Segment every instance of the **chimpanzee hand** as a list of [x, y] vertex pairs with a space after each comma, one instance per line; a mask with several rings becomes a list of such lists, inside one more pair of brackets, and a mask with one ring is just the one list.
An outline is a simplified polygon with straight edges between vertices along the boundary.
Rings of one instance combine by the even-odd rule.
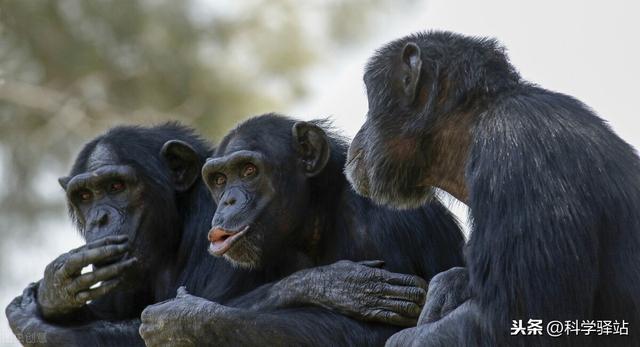
[[[133, 258], [120, 261], [81, 275], [81, 271], [85, 266], [113, 261], [122, 256], [129, 249], [127, 244], [128, 238], [125, 234], [107, 237], [84, 245], [60, 256], [48, 265], [45, 270], [44, 278], [39, 285], [37, 299], [42, 315], [46, 319], [54, 319], [70, 313], [86, 304], [89, 300], [94, 300], [104, 295], [116, 287], [119, 283], [119, 276], [127, 269], [136, 263], [137, 259]], [[100, 281], [105, 281], [97, 288], [90, 288]]]
[[38, 283], [32, 283], [24, 290], [22, 295], [15, 298], [7, 307], [5, 311], [10, 327], [20, 342], [26, 346], [46, 347], [51, 346], [91, 346], [104, 345], [105, 341], [109, 341], [109, 345], [118, 346], [127, 346], [142, 345], [143, 341], [138, 336], [139, 320], [103, 321], [86, 322], [79, 325], [57, 324], [49, 322], [43, 319], [40, 314], [36, 297]]
[[39, 314], [38, 305], [36, 299], [37, 283], [32, 283], [24, 290], [22, 295], [15, 298], [7, 307], [5, 311], [10, 327], [20, 342], [26, 346], [36, 346], [73, 345], [75, 341], [70, 334], [59, 334], [61, 329], [56, 326], [43, 321]]
[[142, 312], [139, 332], [145, 342], [146, 346], [190, 346], [201, 345], [206, 341], [216, 342], [215, 329], [210, 328], [215, 325], [215, 317], [222, 314], [227, 310], [232, 310], [222, 305], [188, 294], [185, 287], [179, 287], [176, 298], [149, 306]]
[[432, 278], [430, 282], [425, 305], [419, 320], [418, 325], [434, 322], [442, 318], [462, 304], [470, 298], [469, 281], [467, 268], [462, 267], [455, 267], [442, 272]]
[[[475, 303], [470, 299], [469, 280], [467, 268], [461, 267], [455, 267], [438, 274], [431, 279], [424, 308], [420, 316], [417, 327], [409, 328], [398, 332], [389, 338], [384, 347], [425, 346], [462, 346], [467, 345], [469, 341], [481, 341], [479, 329], [472, 329], [461, 335], [460, 331], [461, 327], [478, 326], [474, 319], [482, 316]], [[479, 336], [474, 338], [469, 336]]]
[[299, 303], [319, 305], [328, 309], [362, 320], [404, 326], [415, 326], [425, 300], [427, 283], [418, 276], [394, 273], [380, 268], [385, 262], [378, 260], [357, 262], [342, 260], [330, 265], [303, 270], [291, 275], [289, 280], [280, 283], [296, 290]]

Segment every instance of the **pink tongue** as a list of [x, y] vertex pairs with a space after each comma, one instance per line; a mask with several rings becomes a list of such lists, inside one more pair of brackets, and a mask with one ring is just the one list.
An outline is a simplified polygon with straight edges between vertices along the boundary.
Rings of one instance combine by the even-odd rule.
[[208, 235], [208, 238], [210, 242], [215, 244], [222, 243], [229, 237], [233, 235], [235, 233], [228, 232], [223, 229], [219, 228], [214, 228], [216, 229], [211, 230]]
[[221, 253], [225, 252], [228, 245], [226, 241], [230, 239], [230, 238], [237, 233], [228, 232], [220, 228], [211, 229], [208, 235], [208, 238], [210, 242], [210, 251], [217, 253]]

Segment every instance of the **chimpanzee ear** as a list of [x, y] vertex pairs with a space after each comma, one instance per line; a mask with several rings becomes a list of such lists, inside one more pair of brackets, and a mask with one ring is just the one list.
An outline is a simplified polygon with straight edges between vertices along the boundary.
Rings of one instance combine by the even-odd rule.
[[417, 96], [417, 89], [421, 73], [422, 61], [420, 48], [413, 42], [408, 42], [403, 48], [401, 57], [403, 74], [402, 75], [402, 84], [405, 95], [410, 104], [413, 102]]
[[318, 175], [324, 168], [329, 160], [330, 152], [330, 145], [326, 133], [318, 126], [314, 124], [306, 122], [297, 122], [292, 126], [293, 146], [300, 155], [303, 162], [303, 166], [307, 177], [312, 177]]
[[180, 192], [188, 190], [195, 182], [199, 176], [202, 164], [200, 159], [194, 148], [184, 141], [176, 140], [170, 140], [165, 143], [161, 150], [161, 154], [171, 171], [171, 176], [175, 189]]
[[67, 189], [68, 184], [71, 179], [71, 177], [69, 176], [65, 176], [58, 178], [58, 182], [61, 187], [66, 191]]

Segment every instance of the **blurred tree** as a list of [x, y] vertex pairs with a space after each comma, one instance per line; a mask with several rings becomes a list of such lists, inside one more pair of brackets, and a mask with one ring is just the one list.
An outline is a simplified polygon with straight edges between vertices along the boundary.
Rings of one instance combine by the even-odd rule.
[[219, 136], [241, 117], [279, 108], [303, 96], [305, 91], [304, 71], [324, 52], [339, 48], [359, 37], [384, 0], [336, 1], [257, 0], [238, 2], [151, 0], [138, 1], [120, 0], [0, 0], [0, 180], [0, 230], [4, 233], [29, 231], [29, 223], [62, 210], [62, 196], [54, 178], [67, 170], [71, 157], [82, 143], [111, 126], [124, 122], [148, 124], [175, 118], [196, 127], [211, 139]]

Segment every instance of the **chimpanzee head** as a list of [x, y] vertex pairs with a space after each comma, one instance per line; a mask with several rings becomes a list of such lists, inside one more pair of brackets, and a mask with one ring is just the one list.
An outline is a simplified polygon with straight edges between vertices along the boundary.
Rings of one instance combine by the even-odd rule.
[[[286, 247], [300, 242], [304, 224], [314, 224], [309, 219], [313, 212], [313, 203], [321, 199], [317, 183], [325, 179], [323, 172], [328, 165], [333, 145], [329, 141], [319, 122], [299, 122], [272, 114], [253, 118], [239, 125], [224, 138], [213, 157], [207, 160], [202, 170], [203, 178], [218, 206], [212, 221], [212, 228], [209, 233], [210, 253], [216, 256], [223, 256], [234, 264], [248, 269], [263, 266], [263, 259], [275, 257], [271, 253], [282, 252]], [[340, 186], [342, 182], [335, 182], [335, 186]], [[337, 173], [342, 169], [336, 167]]]
[[[199, 177], [199, 169], [209, 152], [209, 145], [202, 141], [189, 129], [173, 123], [150, 128], [130, 126], [117, 127], [87, 144], [78, 156], [69, 175], [58, 180], [66, 192], [69, 212], [84, 239], [89, 242], [111, 235], [124, 234], [129, 236], [131, 250], [125, 257], [137, 257], [139, 266], [133, 270], [138, 274], [147, 271], [168, 258], [167, 254], [174, 253], [180, 238], [182, 218], [178, 198], [188, 191]], [[131, 280], [135, 280], [135, 276], [127, 276]], [[109, 264], [94, 264], [99, 267]]]
[[[424, 204], [432, 196], [433, 170], [434, 164], [446, 166], [447, 158], [439, 155], [444, 152], [455, 153], [460, 148], [442, 148], [449, 145], [437, 141], [443, 132], [455, 128], [456, 117], [472, 110], [481, 110], [484, 100], [516, 84], [520, 78], [508, 61], [503, 49], [494, 40], [473, 38], [446, 32], [430, 32], [411, 35], [392, 42], [379, 49], [367, 64], [364, 76], [368, 99], [369, 109], [365, 123], [355, 137], [349, 149], [346, 170], [347, 177], [359, 194], [372, 198], [375, 202], [401, 208], [413, 208]], [[450, 145], [455, 146], [455, 141], [449, 141]]]

